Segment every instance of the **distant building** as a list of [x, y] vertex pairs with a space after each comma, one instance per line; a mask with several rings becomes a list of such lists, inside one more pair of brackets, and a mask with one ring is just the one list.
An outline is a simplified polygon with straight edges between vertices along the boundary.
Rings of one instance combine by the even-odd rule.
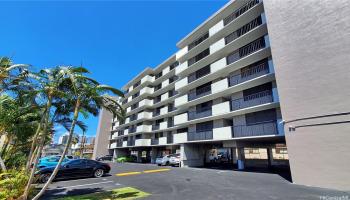
[[[66, 145], [60, 144], [52, 144], [45, 146], [42, 153], [42, 157], [56, 155], [61, 155], [63, 153], [65, 146]], [[72, 151], [72, 149], [68, 149], [68, 151], [67, 155], [71, 155]]]
[[65, 133], [65, 134], [59, 137], [58, 144], [67, 144], [69, 135], [67, 134], [69, 133]]

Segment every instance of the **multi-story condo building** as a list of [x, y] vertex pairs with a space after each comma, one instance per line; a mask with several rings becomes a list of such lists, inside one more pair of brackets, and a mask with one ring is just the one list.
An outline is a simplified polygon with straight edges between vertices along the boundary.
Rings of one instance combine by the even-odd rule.
[[[282, 50], [276, 50], [278, 62], [275, 62], [274, 49], [280, 48], [294, 55], [299, 50], [292, 45], [294, 52], [288, 49], [290, 45], [286, 37], [284, 42], [280, 42], [284, 36], [274, 33], [271, 40], [270, 26], [267, 22], [271, 19], [272, 31], [278, 32], [280, 25], [288, 37], [296, 37], [290, 25], [286, 29], [281, 16], [284, 11], [290, 14], [288, 21], [291, 25], [297, 17], [287, 9], [295, 8], [302, 10], [296, 1], [290, 1], [282, 8], [283, 12], [275, 8], [275, 4], [268, 2], [268, 9], [262, 0], [238, 0], [230, 2], [176, 44], [180, 50], [155, 68], [147, 68], [124, 86], [125, 97], [120, 100], [127, 113], [124, 124], [118, 121], [105, 111], [101, 113], [99, 131], [96, 143], [102, 144], [102, 137], [109, 142], [97, 148], [105, 149], [100, 153], [112, 153], [115, 157], [136, 154], [139, 161], [155, 162], [156, 157], [173, 153], [180, 153], [181, 167], [201, 166], [218, 161], [237, 164], [238, 169], [243, 169], [248, 166], [261, 165], [259, 158], [266, 161], [266, 166], [279, 165], [288, 165], [288, 157], [295, 166], [291, 166], [293, 179], [298, 183], [333, 188], [350, 188], [349, 183], [343, 182], [335, 183], [335, 180], [350, 176], [343, 168], [336, 172], [336, 177], [314, 178], [320, 174], [314, 171], [309, 179], [301, 167], [308, 167], [295, 161], [287, 153], [285, 131], [291, 142], [293, 155], [300, 156], [299, 162], [305, 162], [312, 166], [314, 165], [302, 155], [300, 148], [318, 164], [322, 165], [321, 159], [313, 158], [311, 154], [314, 150], [306, 149], [316, 144], [310, 145], [300, 136], [295, 133], [297, 129], [289, 119], [306, 118], [315, 113], [307, 111], [317, 96], [312, 93], [320, 89], [315, 82], [313, 87], [314, 91], [304, 91], [307, 84], [303, 74], [311, 73], [303, 63], [296, 62], [301, 73], [295, 73], [293, 63]], [[284, 103], [290, 103], [298, 107], [298, 113], [289, 115], [285, 109], [292, 114], [294, 109], [287, 105], [281, 104], [279, 96], [282, 90], [284, 97]], [[298, 102], [287, 95], [294, 97], [297, 93], [308, 98], [298, 98]], [[304, 20], [309, 21], [312, 16], [301, 16], [300, 25]], [[288, 79], [289, 75], [295, 78], [296, 83]], [[280, 80], [274, 71], [282, 73]], [[275, 48], [271, 45], [270, 40], [277, 43]], [[293, 89], [293, 83], [299, 86], [297, 90]], [[328, 89], [335, 88], [334, 85], [326, 85]], [[291, 62], [284, 67], [284, 60]], [[347, 158], [349, 154], [339, 153]], [[298, 147], [299, 139], [303, 145]], [[340, 169], [333, 165], [331, 169]], [[323, 61], [318, 61], [319, 67]], [[326, 155], [336, 155], [330, 152]], [[347, 128], [342, 127], [342, 132]], [[287, 127], [284, 122], [289, 123]]]

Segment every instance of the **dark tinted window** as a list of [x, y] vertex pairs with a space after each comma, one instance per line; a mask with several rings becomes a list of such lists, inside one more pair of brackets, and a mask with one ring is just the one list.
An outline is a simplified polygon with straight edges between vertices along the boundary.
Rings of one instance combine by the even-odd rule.
[[213, 129], [213, 121], [208, 121], [210, 122], [205, 122], [196, 124], [196, 132], [200, 132], [209, 131]]
[[246, 124], [248, 125], [252, 125], [260, 123], [267, 122], [276, 121], [277, 116], [276, 115], [276, 110], [274, 109], [269, 109], [271, 110], [267, 110], [253, 113], [246, 114], [245, 119], [246, 117]]

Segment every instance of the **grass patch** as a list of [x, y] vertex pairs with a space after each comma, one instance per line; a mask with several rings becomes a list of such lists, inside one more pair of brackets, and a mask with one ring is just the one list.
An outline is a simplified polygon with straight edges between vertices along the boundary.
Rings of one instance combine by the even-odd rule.
[[58, 200], [130, 200], [145, 197], [150, 195], [150, 194], [131, 187], [123, 187], [125, 188], [121, 188], [115, 189], [111, 191], [101, 192], [90, 194], [83, 195], [79, 195], [67, 197], [65, 197], [57, 199]]

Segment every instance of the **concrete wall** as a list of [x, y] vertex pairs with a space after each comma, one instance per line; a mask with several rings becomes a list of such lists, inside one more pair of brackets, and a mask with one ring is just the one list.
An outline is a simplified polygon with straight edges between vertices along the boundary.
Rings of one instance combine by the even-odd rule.
[[[340, 0], [336, 1], [326, 0], [321, 1], [315, 0], [304, 1], [288, 0], [281, 1], [277, 0], [263, 0], [266, 14], [278, 89], [281, 105], [283, 120], [288, 121], [307, 117], [328, 115], [345, 112], [350, 112], [350, 68], [350, 2], [346, 0]], [[350, 162], [350, 124], [345, 122], [350, 116], [336, 116], [290, 122], [285, 125], [285, 131], [293, 182], [307, 185], [344, 190], [350, 190], [350, 172], [349, 168]], [[288, 127], [297, 127], [295, 131], [289, 132]], [[309, 124], [314, 126], [298, 127]]]
[[97, 157], [103, 156], [105, 155], [109, 155], [110, 153], [107, 147], [107, 146], [109, 143], [109, 139], [111, 135], [110, 129], [111, 127], [111, 121], [113, 118], [113, 114], [108, 111], [104, 109], [101, 109], [99, 116], [99, 121], [97, 129], [96, 137], [93, 155], [92, 154], [92, 159], [94, 159]]

